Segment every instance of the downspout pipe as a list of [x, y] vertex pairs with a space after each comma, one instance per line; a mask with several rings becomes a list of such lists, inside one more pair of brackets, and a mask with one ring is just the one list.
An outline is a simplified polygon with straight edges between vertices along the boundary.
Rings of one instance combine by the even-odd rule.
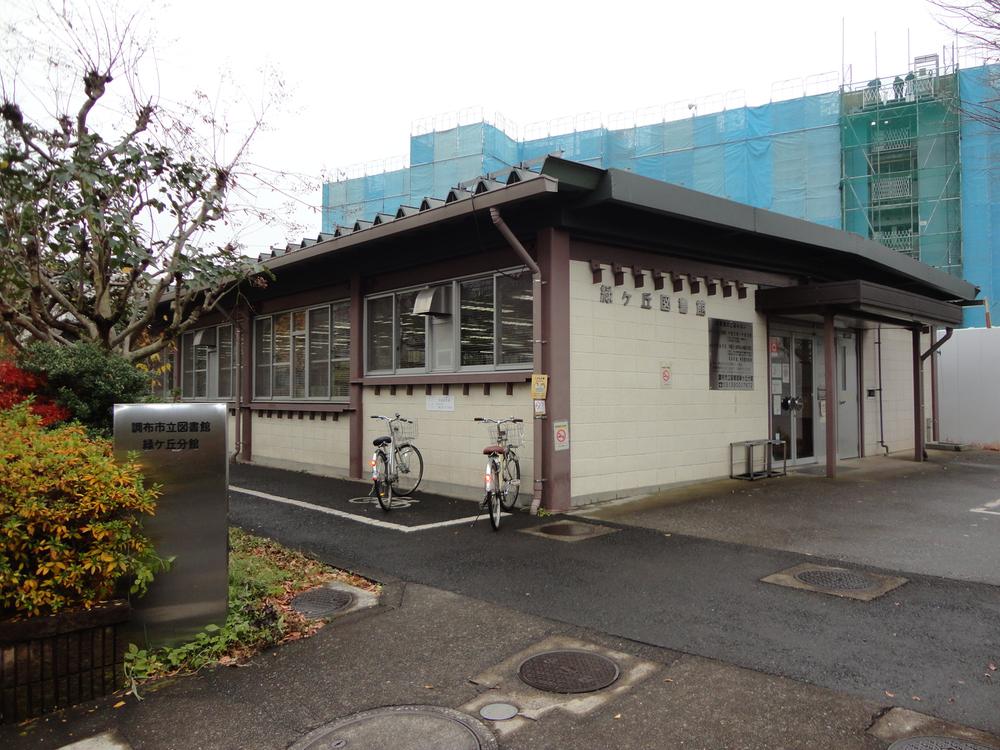
[[[497, 208], [491, 206], [490, 211], [491, 219], [508, 244], [532, 272], [533, 288], [533, 310], [532, 337], [534, 369], [536, 373], [542, 368], [542, 303], [543, 283], [541, 269], [504, 221]], [[543, 473], [543, 451], [542, 440], [543, 430], [538, 428], [539, 418], [535, 417], [533, 435], [533, 492], [530, 513], [536, 516], [542, 501]]]
[[922, 363], [924, 361], [932, 355], [945, 343], [952, 337], [954, 330], [952, 327], [946, 327], [944, 336], [932, 345], [926, 352], [922, 353], [920, 358]]
[[882, 355], [881, 324], [877, 330], [877, 338], [876, 342], [877, 352], [879, 408], [879, 425], [880, 437], [879, 444], [884, 450], [887, 457], [890, 451], [884, 440], [884, 416], [882, 370], [883, 372]]

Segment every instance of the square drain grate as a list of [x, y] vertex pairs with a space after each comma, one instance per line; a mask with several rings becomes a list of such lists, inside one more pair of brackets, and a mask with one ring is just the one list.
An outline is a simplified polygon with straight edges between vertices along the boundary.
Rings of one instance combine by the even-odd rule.
[[798, 565], [763, 578], [762, 582], [808, 591], [864, 601], [869, 601], [879, 597], [907, 582], [905, 578], [877, 574], [865, 571], [807, 563]]

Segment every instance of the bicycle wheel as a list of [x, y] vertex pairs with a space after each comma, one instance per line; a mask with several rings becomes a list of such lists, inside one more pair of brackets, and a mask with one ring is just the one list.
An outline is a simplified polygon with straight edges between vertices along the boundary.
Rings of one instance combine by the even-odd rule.
[[413, 444], [403, 444], [397, 449], [396, 460], [397, 478], [395, 490], [399, 496], [408, 496], [415, 492], [422, 478], [423, 468], [423, 460], [419, 451]]
[[487, 504], [489, 513], [490, 522], [494, 531], [498, 531], [500, 526], [501, 507], [500, 502], [500, 493], [497, 491], [488, 492], [484, 502]]
[[518, 459], [514, 456], [510, 456], [504, 465], [502, 485], [501, 486], [501, 504], [504, 511], [512, 511], [516, 506], [519, 491], [520, 481], [520, 472]]
[[388, 468], [386, 456], [384, 452], [380, 450], [376, 455], [376, 471], [375, 488], [379, 505], [383, 510], [387, 512], [391, 510], [392, 496], [392, 484], [388, 479]]

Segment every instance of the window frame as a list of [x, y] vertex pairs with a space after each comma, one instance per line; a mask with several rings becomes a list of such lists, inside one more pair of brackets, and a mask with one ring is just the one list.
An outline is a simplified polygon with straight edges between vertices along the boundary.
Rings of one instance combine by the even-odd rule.
[[[180, 400], [187, 402], [206, 402], [231, 401], [235, 398], [234, 393], [236, 385], [236, 370], [238, 363], [235, 329], [233, 323], [223, 323], [214, 325], [206, 326], [186, 331], [180, 335], [180, 344], [174, 358], [180, 374]], [[210, 359], [206, 352], [205, 359], [205, 369], [192, 369], [192, 377], [199, 372], [205, 371], [206, 394], [202, 396], [184, 394], [186, 376], [185, 361], [188, 356], [188, 343], [200, 332], [214, 329], [217, 355], [219, 350], [220, 330], [228, 328], [231, 354], [229, 370], [230, 395], [225, 396], [219, 395], [218, 390], [221, 380], [219, 376], [222, 372], [220, 357], [216, 358], [216, 369], [214, 384], [217, 392], [213, 394], [208, 393], [208, 384], [213, 381], [209, 376], [210, 371], [209, 364]], [[192, 362], [197, 363], [196, 353], [192, 352]]]
[[[350, 299], [340, 298], [323, 304], [300, 306], [255, 316], [252, 321], [251, 384], [252, 401], [266, 403], [349, 403], [349, 391], [343, 395], [336, 395], [335, 363], [345, 361], [350, 362], [350, 338], [348, 334], [348, 352], [346, 357], [335, 356], [337, 310], [342, 306], [349, 312]], [[312, 338], [310, 330], [311, 312], [326, 309], [328, 324], [326, 354], [328, 395], [309, 396], [311, 390]], [[289, 316], [289, 361], [287, 365], [289, 372], [288, 395], [274, 395], [274, 375], [275, 365], [274, 343], [275, 317]], [[296, 373], [294, 351], [296, 337], [302, 337], [305, 356], [303, 366], [303, 396], [294, 396]], [[270, 353], [268, 365], [258, 365], [258, 328], [266, 320], [269, 325], [268, 349]], [[268, 375], [268, 396], [258, 395], [258, 384], [259, 368], [266, 368]], [[295, 315], [302, 312], [304, 319], [304, 329], [295, 328]]]
[[[363, 321], [364, 367], [365, 377], [404, 377], [412, 375], [440, 375], [468, 373], [518, 372], [533, 370], [534, 362], [505, 364], [500, 363], [501, 353], [501, 331], [500, 306], [498, 298], [498, 278], [531, 273], [527, 267], [516, 266], [508, 268], [444, 279], [422, 284], [402, 287], [365, 296]], [[429, 316], [426, 316], [424, 337], [425, 353], [423, 367], [399, 368], [399, 337], [400, 333], [398, 296], [418, 292], [424, 288], [450, 286], [451, 316], [453, 320], [452, 343], [454, 354], [454, 366], [450, 369], [435, 369], [433, 365], [434, 359], [433, 338]], [[483, 279], [491, 279], [493, 308], [492, 323], [493, 340], [492, 345], [493, 363], [486, 365], [462, 365], [461, 287], [463, 283]], [[393, 299], [392, 330], [392, 366], [388, 369], [369, 369], [369, 301], [388, 297]]]

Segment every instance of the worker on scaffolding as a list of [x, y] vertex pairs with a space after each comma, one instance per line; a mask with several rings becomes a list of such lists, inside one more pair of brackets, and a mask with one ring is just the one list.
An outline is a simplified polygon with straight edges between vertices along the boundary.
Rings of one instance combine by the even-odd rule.
[[898, 101], [903, 98], [904, 88], [904, 82], [901, 77], [897, 75], [894, 79], [893, 83], [894, 99]]

